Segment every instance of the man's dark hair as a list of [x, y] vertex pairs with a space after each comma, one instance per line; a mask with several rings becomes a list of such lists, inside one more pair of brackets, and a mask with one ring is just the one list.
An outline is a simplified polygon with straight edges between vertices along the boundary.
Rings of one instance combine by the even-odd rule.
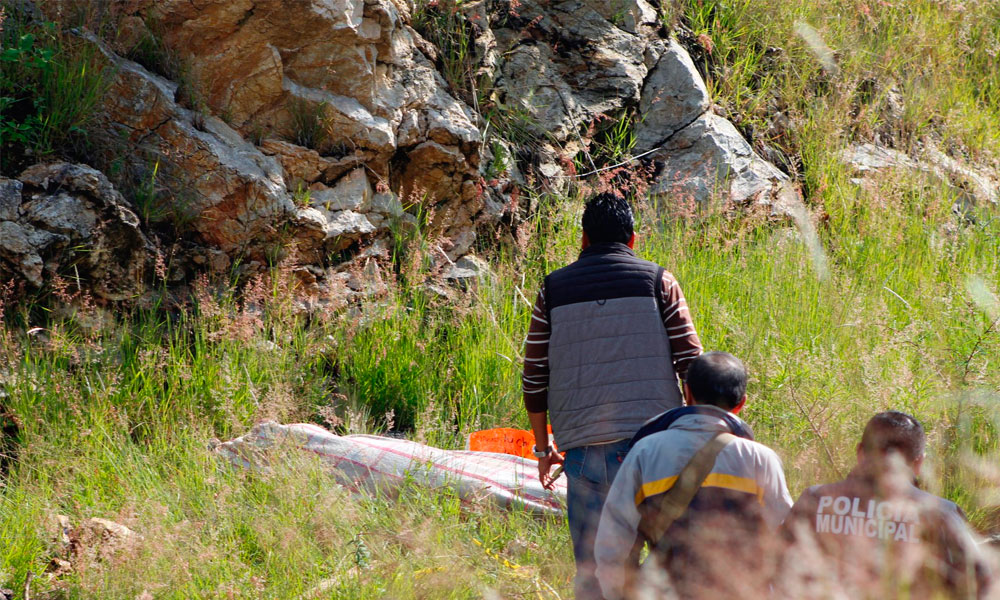
[[701, 355], [692, 362], [688, 369], [686, 382], [696, 403], [713, 405], [729, 410], [737, 406], [745, 395], [747, 384], [747, 372], [742, 362], [730, 353], [713, 351]]
[[586, 203], [582, 220], [583, 229], [592, 244], [616, 242], [621, 243], [628, 243], [634, 232], [634, 224], [632, 210], [626, 200], [611, 193], [605, 192], [595, 196]]
[[861, 446], [866, 454], [872, 454], [885, 455], [892, 451], [899, 452], [905, 460], [912, 463], [924, 455], [926, 436], [922, 426], [913, 416], [897, 411], [888, 411], [877, 414], [870, 419], [864, 430], [861, 441]]

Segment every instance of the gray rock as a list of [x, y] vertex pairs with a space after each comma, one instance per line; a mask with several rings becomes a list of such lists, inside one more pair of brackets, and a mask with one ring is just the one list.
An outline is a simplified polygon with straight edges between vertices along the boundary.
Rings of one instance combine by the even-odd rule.
[[636, 129], [636, 154], [655, 148], [662, 144], [677, 132], [691, 124], [709, 108], [710, 100], [705, 84], [687, 52], [675, 39], [672, 39], [645, 80], [639, 105], [640, 120]]
[[883, 171], [899, 169], [919, 173], [952, 187], [963, 205], [981, 205], [1000, 203], [1000, 175], [983, 168], [975, 168], [942, 152], [933, 145], [928, 145], [918, 159], [899, 151], [870, 143], [854, 144], [840, 152], [840, 158], [843, 163], [853, 168], [860, 182], [869, 177], [874, 177]]
[[362, 235], [374, 232], [375, 228], [365, 216], [359, 213], [348, 210], [342, 210], [329, 215], [325, 229], [327, 240], [342, 240], [345, 238], [352, 240], [359, 239]]
[[946, 154], [933, 145], [929, 145], [925, 150], [923, 158], [933, 171], [955, 187], [963, 191], [974, 204], [982, 206], [988, 204], [996, 205], [1000, 200], [1000, 178], [998, 174], [989, 172], [984, 169], [976, 169]]
[[[44, 263], [39, 253], [45, 250], [54, 243], [66, 239], [52, 234], [46, 239], [42, 238], [43, 233], [29, 225], [24, 225], [10, 221], [1, 221], [0, 226], [0, 257], [12, 265], [16, 272], [12, 274], [21, 277], [37, 288], [44, 284], [43, 273]], [[2, 263], [0, 265], [0, 275], [4, 275]]]
[[123, 199], [103, 174], [89, 166], [64, 163], [50, 163], [31, 166], [20, 175], [23, 196], [30, 199], [20, 207], [16, 220], [0, 220], [0, 278], [11, 276], [23, 279], [36, 288], [45, 285], [47, 274], [57, 273], [72, 265], [75, 277], [99, 298], [118, 300], [140, 294], [155, 250], [140, 228], [138, 218], [125, 204]]
[[303, 251], [310, 252], [336, 251], [347, 247], [352, 243], [376, 231], [376, 226], [363, 214], [350, 210], [328, 211], [321, 207], [305, 207], [298, 210], [294, 221], [299, 230], [299, 240]]
[[635, 34], [640, 33], [642, 26], [657, 27], [659, 18], [656, 9], [648, 3], [643, 0], [630, 0], [632, 1], [621, 3], [607, 3], [616, 11], [612, 16], [614, 21], [620, 21], [619, 26], [629, 32]]
[[100, 171], [88, 165], [61, 162], [59, 163], [40, 163], [29, 167], [22, 172], [19, 177], [22, 182], [48, 192], [56, 192], [62, 190], [70, 190], [105, 199], [109, 202], [120, 205], [125, 205], [124, 201], [104, 174]]
[[23, 184], [17, 180], [0, 177], [0, 221], [5, 220], [14, 220], [18, 218], [19, 210], [22, 201], [21, 192]]
[[726, 203], [730, 202], [739, 203], [755, 200], [769, 202], [777, 183], [787, 181], [787, 176], [754, 153], [751, 147], [730, 122], [707, 111], [691, 124], [671, 137], [651, 158], [662, 165], [650, 190], [651, 197], [670, 204], [686, 203], [705, 205], [716, 199]]
[[316, 185], [310, 188], [310, 204], [317, 207], [322, 207], [325, 211], [357, 210], [371, 201], [372, 195], [372, 190], [364, 168], [358, 168], [341, 178], [332, 188], [324, 185]]
[[[297, 228], [297, 237], [300, 241], [307, 242], [308, 246], [313, 247], [325, 241], [326, 237], [326, 228], [327, 220], [325, 211], [320, 210], [312, 207], [304, 207], [297, 209], [295, 218], [293, 222]], [[314, 243], [308, 244], [311, 239]]]
[[337, 139], [349, 139], [364, 148], [387, 154], [392, 152], [396, 147], [396, 137], [392, 125], [387, 119], [374, 115], [355, 98], [336, 94], [320, 89], [303, 86], [286, 77], [283, 81], [283, 89], [287, 92], [290, 102], [301, 102], [318, 107], [326, 122], [326, 128], [336, 132]]
[[[502, 54], [496, 86], [501, 100], [516, 112], [525, 113], [524, 126], [542, 141], [549, 136], [559, 143], [575, 139], [581, 126], [601, 115], [612, 114], [637, 101], [647, 72], [643, 54], [647, 43], [643, 36], [619, 28], [610, 19], [607, 2], [570, 0], [548, 3], [523, 1], [517, 9], [518, 18], [508, 20], [493, 30], [498, 48], [511, 48]], [[531, 23], [531, 39], [525, 40], [525, 23]]]
[[490, 275], [491, 271], [488, 263], [484, 260], [473, 255], [466, 255], [456, 260], [445, 276], [446, 279], [454, 283], [467, 284], [473, 280], [480, 280]]
[[77, 195], [63, 192], [53, 194], [41, 193], [33, 194], [32, 199], [23, 206], [24, 218], [48, 231], [57, 232], [83, 240], [90, 238], [98, 222], [98, 216], [86, 199]]
[[840, 155], [841, 161], [853, 167], [858, 174], [862, 174], [894, 167], [919, 168], [917, 163], [904, 153], [888, 148], [869, 143], [863, 143], [853, 145], [843, 150]]
[[368, 211], [374, 212], [383, 215], [394, 217], [402, 217], [405, 212], [402, 205], [394, 193], [377, 193], [372, 197], [368, 206], [366, 207]]

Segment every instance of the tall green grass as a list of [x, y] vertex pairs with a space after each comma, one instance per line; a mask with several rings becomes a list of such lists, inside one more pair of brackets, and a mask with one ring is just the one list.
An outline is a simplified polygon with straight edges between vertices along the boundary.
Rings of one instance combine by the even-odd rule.
[[[212, 440], [238, 436], [260, 419], [318, 422], [343, 432], [388, 430], [447, 448], [461, 448], [468, 431], [491, 426], [527, 426], [519, 391], [521, 344], [542, 275], [573, 260], [579, 246], [581, 198], [537, 194], [538, 212], [512, 229], [509, 243], [482, 242], [493, 269], [467, 292], [448, 288], [426, 252], [434, 240], [400, 234], [392, 257], [383, 264], [388, 290], [351, 309], [303, 317], [295, 312], [288, 274], [279, 268], [234, 290], [229, 282], [199, 281], [187, 302], [111, 313], [83, 302], [72, 312], [6, 305], [0, 337], [0, 401], [19, 421], [19, 460], [0, 485], [0, 587], [21, 588], [29, 570], [40, 574], [60, 548], [49, 523], [52, 515], [113, 518], [145, 536], [134, 554], [51, 581], [36, 578], [36, 593], [58, 590], [68, 598], [135, 598], [145, 591], [157, 598], [291, 598], [326, 583], [317, 597], [481, 597], [491, 589], [506, 597], [568, 597], [573, 568], [568, 536], [562, 521], [461, 505], [452, 494], [409, 487], [397, 498], [353, 496], [335, 487], [317, 462], [278, 449], [271, 472], [236, 470], [222, 464], [209, 450]], [[995, 34], [995, 4], [971, 2], [964, 13], [942, 3], [692, 1], [681, 4], [682, 21], [714, 44], [708, 60], [711, 93], [748, 127], [767, 128], [772, 97], [793, 117], [791, 129], [775, 143], [797, 160], [818, 247], [795, 226], [760, 209], [698, 213], [638, 202], [640, 255], [663, 264], [678, 276], [705, 346], [729, 351], [746, 360], [752, 377], [746, 418], [783, 459], [793, 495], [812, 483], [831, 480], [849, 470], [863, 423], [876, 411], [892, 407], [910, 411], [925, 423], [930, 437], [927, 487], [957, 501], [983, 531], [1000, 526], [990, 490], [997, 488], [999, 369], [1000, 222], [995, 206], [956, 212], [954, 189], [904, 173], [858, 182], [836, 157], [845, 145], [885, 130], [907, 151], [927, 134], [958, 153], [989, 163], [1000, 124], [993, 57], [987, 51]], [[892, 77], [909, 101], [901, 124], [886, 124], [856, 101], [858, 84], [870, 75]], [[811, 24], [838, 55], [838, 75], [826, 74], [793, 31], [796, 20]], [[952, 39], [966, 40], [972, 50], [963, 60]], [[608, 141], [628, 138], [613, 128]]]
[[[337, 580], [329, 597], [367, 597], [391, 593], [404, 597], [473, 597], [487, 585], [516, 595], [547, 586], [567, 591], [571, 554], [562, 524], [483, 509], [470, 512], [447, 495], [412, 489], [403, 500], [355, 498], [337, 491], [318, 465], [284, 455], [290, 464], [270, 474], [230, 470], [206, 449], [211, 438], [233, 438], [261, 418], [323, 422], [345, 432], [396, 429], [442, 447], [461, 448], [466, 433], [480, 427], [527, 425], [520, 405], [518, 352], [535, 290], [544, 271], [573, 259], [578, 238], [578, 204], [567, 201], [537, 216], [523, 251], [512, 247], [472, 292], [447, 300], [418, 284], [433, 273], [420, 271], [359, 311], [307, 322], [292, 315], [280, 274], [249, 284], [241, 300], [205, 284], [187, 310], [138, 312], [99, 331], [82, 328], [83, 319], [45, 322], [45, 331], [27, 335], [23, 327], [5, 327], [6, 405], [21, 418], [22, 456], [2, 493], [0, 571], [15, 585], [56, 551], [43, 527], [53, 513], [116, 518], [143, 532], [142, 567], [95, 568], [59, 582], [80, 597], [133, 597], [145, 588], [158, 597], [224, 597], [228, 591], [252, 597], [289, 597], [331, 577]], [[862, 424], [876, 410], [895, 407], [912, 412], [928, 426], [933, 470], [924, 478], [929, 487], [961, 502], [981, 527], [990, 524], [973, 458], [997, 456], [995, 407], [1000, 375], [992, 362], [1000, 343], [987, 329], [991, 316], [976, 303], [969, 275], [997, 293], [1000, 223], [987, 211], [974, 224], [957, 220], [946, 201], [935, 204], [908, 192], [905, 182], [887, 181], [876, 190], [844, 187], [853, 194], [820, 228], [828, 272], [821, 278], [811, 250], [794, 227], [774, 223], [766, 216], [705, 215], [658, 222], [646, 208], [637, 252], [666, 265], [680, 278], [705, 346], [730, 351], [746, 360], [752, 374], [747, 417], [761, 439], [782, 455], [793, 492], [847, 471]], [[532, 575], [515, 576], [475, 544], [493, 539], [491, 548]], [[394, 540], [398, 531], [414, 531], [413, 548]], [[368, 567], [356, 565], [359, 542], [369, 551]], [[875, 211], [876, 198], [893, 205]], [[411, 576], [422, 571], [428, 587]]]

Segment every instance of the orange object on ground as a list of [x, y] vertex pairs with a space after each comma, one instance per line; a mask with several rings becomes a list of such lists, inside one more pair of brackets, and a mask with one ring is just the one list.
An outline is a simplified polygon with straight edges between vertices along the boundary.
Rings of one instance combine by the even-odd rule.
[[[469, 450], [474, 451], [499, 453], [522, 457], [532, 460], [537, 460], [533, 453], [534, 441], [534, 436], [531, 431], [511, 428], [496, 428], [474, 432], [469, 435]], [[547, 430], [552, 433], [551, 425]]]

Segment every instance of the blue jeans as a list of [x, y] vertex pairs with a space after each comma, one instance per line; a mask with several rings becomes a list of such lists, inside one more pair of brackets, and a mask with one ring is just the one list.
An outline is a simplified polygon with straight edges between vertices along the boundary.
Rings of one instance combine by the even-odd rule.
[[628, 450], [628, 439], [613, 443], [578, 447], [566, 451], [564, 469], [568, 483], [567, 498], [569, 527], [572, 540], [577, 572], [574, 582], [574, 590], [577, 600], [601, 599], [602, 595], [595, 575], [594, 542], [605, 498]]

